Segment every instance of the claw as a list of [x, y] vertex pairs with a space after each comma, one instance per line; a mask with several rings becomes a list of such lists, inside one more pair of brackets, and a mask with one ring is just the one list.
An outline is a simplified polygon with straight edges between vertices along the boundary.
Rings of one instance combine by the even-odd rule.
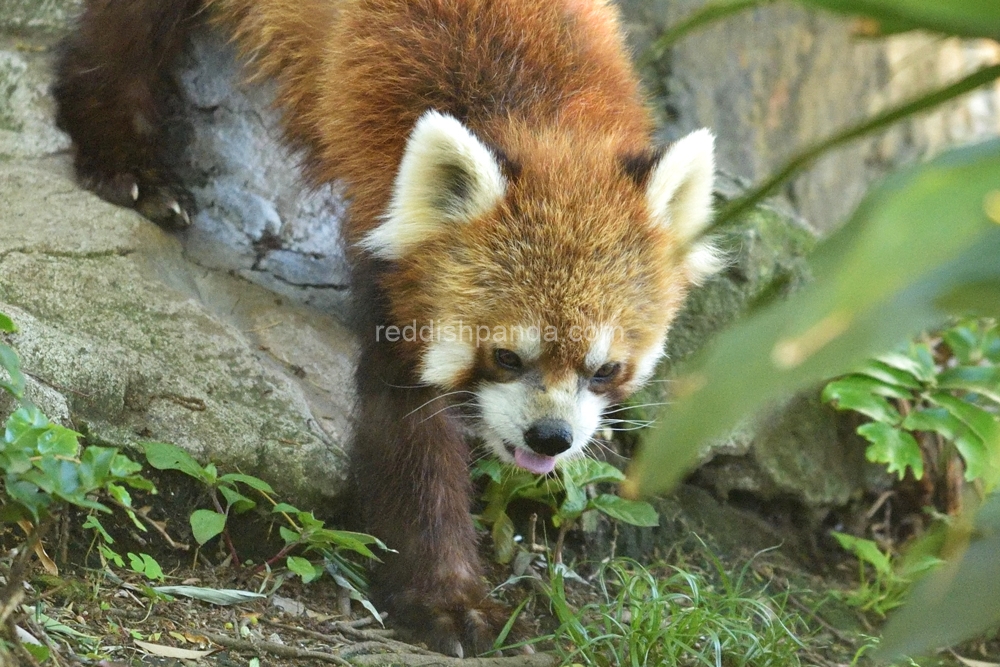
[[134, 202], [138, 201], [139, 195], [139, 187], [137, 183], [133, 183], [130, 192], [131, 197]]

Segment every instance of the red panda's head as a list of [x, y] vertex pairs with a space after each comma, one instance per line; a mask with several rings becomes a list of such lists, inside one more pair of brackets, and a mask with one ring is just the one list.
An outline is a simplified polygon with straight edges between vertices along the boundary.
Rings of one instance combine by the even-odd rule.
[[710, 220], [714, 157], [713, 137], [706, 129], [691, 133], [661, 153], [625, 149], [622, 136], [586, 136], [563, 129], [537, 131], [512, 121], [488, 134], [499, 148], [488, 146], [454, 117], [431, 111], [422, 116], [409, 137], [395, 182], [392, 199], [380, 225], [365, 235], [360, 246], [393, 266], [383, 280], [395, 324], [411, 328], [407, 343], [424, 382], [454, 392], [472, 415], [469, 423], [499, 458], [536, 472], [550, 472], [557, 459], [580, 454], [600, 425], [603, 412], [639, 388], [651, 376], [662, 353], [667, 331], [689, 288], [717, 270], [721, 264], [714, 246], [698, 237]]

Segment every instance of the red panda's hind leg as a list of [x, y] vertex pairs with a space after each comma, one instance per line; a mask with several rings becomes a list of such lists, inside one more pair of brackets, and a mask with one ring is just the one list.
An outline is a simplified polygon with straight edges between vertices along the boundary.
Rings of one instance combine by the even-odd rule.
[[75, 142], [75, 171], [81, 184], [112, 203], [137, 209], [141, 214], [167, 228], [186, 227], [189, 223], [190, 200], [164, 165], [164, 105], [170, 86], [171, 67], [200, 0], [87, 0], [76, 30], [62, 41], [56, 67], [56, 81], [53, 91], [57, 105], [57, 123]]

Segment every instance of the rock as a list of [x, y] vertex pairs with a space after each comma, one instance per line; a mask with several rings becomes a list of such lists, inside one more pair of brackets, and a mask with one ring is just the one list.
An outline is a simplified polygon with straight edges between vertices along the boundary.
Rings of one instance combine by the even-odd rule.
[[18, 33], [24, 33], [29, 31], [36, 34], [41, 33], [58, 33], [64, 31], [70, 17], [74, 15], [82, 4], [82, 0], [4, 0], [2, 11], [0, 11], [0, 31], [6, 31]]
[[[759, 418], [750, 418], [726, 437], [706, 446], [695, 480], [724, 500], [736, 491], [765, 503], [777, 501], [794, 503], [820, 518], [828, 509], [847, 503], [865, 484], [864, 445], [831, 407], [819, 403], [817, 389], [806, 391]], [[803, 222], [787, 212], [765, 206], [747, 213], [722, 239], [730, 261], [728, 268], [691, 296], [668, 339], [668, 357], [657, 372], [657, 379], [631, 401], [638, 407], [633, 418], [644, 421], [656, 418], [662, 405], [670, 401], [671, 379], [676, 368], [705, 345], [714, 333], [759, 304], [786, 294], [810, 279], [805, 257], [816, 243], [815, 235]]]
[[695, 475], [698, 484], [712, 489], [717, 497], [726, 499], [736, 492], [750, 495], [763, 502], [790, 501], [813, 511], [818, 519], [829, 509], [846, 505], [867, 484], [865, 452], [867, 444], [853, 432], [852, 424], [831, 407], [819, 401], [819, 388], [805, 391], [773, 409], [752, 427], [739, 429], [723, 442], [712, 447]]
[[344, 489], [344, 446], [351, 406], [352, 338], [335, 320], [283, 304], [281, 299], [242, 280], [196, 266], [183, 258], [179, 242], [136, 214], [105, 203], [75, 187], [66, 176], [43, 168], [0, 163], [0, 309], [21, 327], [10, 339], [33, 383], [28, 394], [55, 406], [55, 413], [94, 441], [126, 446], [146, 440], [168, 441], [183, 447], [201, 460], [268, 479], [282, 492], [301, 502], [315, 502]]
[[[958, 78], [964, 73], [1000, 57], [1000, 46], [911, 33], [880, 40], [857, 38], [851, 19], [805, 8], [795, 3], [775, 3], [742, 12], [688, 35], [660, 58], [650, 58], [644, 72], [647, 84], [658, 99], [668, 137], [675, 138], [696, 127], [709, 126], [718, 134], [719, 165], [750, 182], [760, 182], [799, 150], [882, 109]], [[828, 153], [783, 189], [799, 214], [821, 230], [833, 229], [848, 216], [872, 182], [903, 163], [911, 162], [950, 145], [995, 135], [1000, 127], [1000, 90], [986, 88], [977, 94], [902, 123], [890, 130]], [[637, 54], [648, 58], [648, 48], [667, 26], [675, 25], [709, 0], [619, 0]]]
[[8, 159], [40, 157], [67, 150], [71, 145], [68, 137], [55, 128], [53, 121], [54, 105], [48, 90], [51, 81], [50, 62], [45, 41], [16, 40], [0, 34], [0, 160]]
[[[721, 235], [720, 247], [726, 252], [727, 268], [693, 292], [676, 321], [668, 337], [665, 372], [687, 359], [710, 339], [712, 335], [736, 319], [760, 301], [786, 295], [810, 278], [806, 258], [816, 243], [815, 233], [800, 219], [786, 211], [768, 206], [761, 206], [749, 212]], [[733, 192], [723, 181], [723, 189]]]
[[168, 126], [175, 152], [172, 165], [194, 197], [196, 206], [192, 228], [181, 237], [188, 258], [203, 266], [232, 271], [283, 296], [346, 319], [350, 273], [340, 243], [340, 224], [347, 211], [341, 187], [332, 184], [313, 192], [304, 187], [297, 159], [282, 143], [278, 115], [272, 108], [274, 90], [268, 82], [243, 86], [241, 66], [232, 47], [216, 30], [196, 29], [177, 66], [181, 96]]

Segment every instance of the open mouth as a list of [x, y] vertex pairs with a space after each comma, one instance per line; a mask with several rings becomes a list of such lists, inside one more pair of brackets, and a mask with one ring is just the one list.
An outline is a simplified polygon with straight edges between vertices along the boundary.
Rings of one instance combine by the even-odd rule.
[[504, 442], [505, 449], [513, 456], [515, 464], [519, 467], [536, 474], [547, 474], [553, 471], [556, 463], [556, 458], [549, 456], [539, 454], [521, 447], [516, 447]]

